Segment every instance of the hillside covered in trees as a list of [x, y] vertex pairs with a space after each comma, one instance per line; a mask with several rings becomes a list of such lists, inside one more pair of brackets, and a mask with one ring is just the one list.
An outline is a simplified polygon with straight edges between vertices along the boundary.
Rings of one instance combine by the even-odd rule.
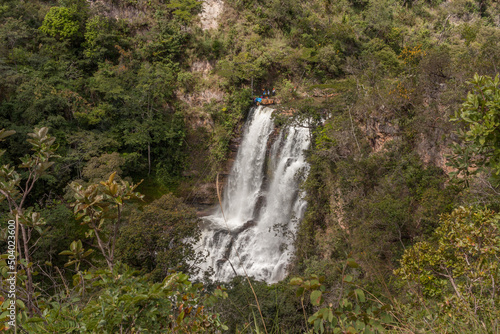
[[[0, 4], [0, 304], [0, 330], [30, 333], [495, 333], [500, 332], [500, 2], [492, 0], [236, 0], [216, 1], [178, 0], [3, 0]], [[308, 208], [295, 236], [289, 237], [295, 251], [286, 279], [273, 285], [240, 276], [225, 284], [208, 280], [196, 282], [204, 256], [195, 246], [200, 237], [201, 214], [218, 203], [215, 176], [229, 172], [253, 98], [274, 87], [277, 91], [274, 120], [278, 127], [307, 122], [312, 144], [306, 153], [310, 171], [302, 187]], [[212, 6], [220, 10], [219, 16], [200, 15]]]

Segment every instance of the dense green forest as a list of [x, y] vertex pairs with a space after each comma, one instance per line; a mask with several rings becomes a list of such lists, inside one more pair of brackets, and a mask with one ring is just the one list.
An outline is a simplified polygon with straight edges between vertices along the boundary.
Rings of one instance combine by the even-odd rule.
[[[225, 0], [216, 29], [203, 29], [200, 18], [204, 2], [195, 0], [1, 0], [0, 5], [0, 247], [0, 330], [14, 331], [11, 305], [16, 305], [17, 333], [471, 333], [498, 333], [500, 329], [500, 3], [494, 0]], [[193, 246], [200, 237], [198, 207], [217, 204], [215, 178], [218, 172], [227, 172], [234, 146], [255, 96], [272, 87], [278, 91], [275, 120], [279, 127], [309, 119], [312, 144], [306, 155], [311, 169], [302, 187], [309, 207], [293, 241], [296, 251], [286, 280], [272, 285], [239, 276], [228, 284], [192, 282], [191, 275], [200, 274], [196, 264], [204, 260]], [[15, 300], [10, 293], [12, 271], [17, 271]], [[18, 267], [9, 267], [14, 257]], [[18, 247], [10, 246], [15, 236]]]

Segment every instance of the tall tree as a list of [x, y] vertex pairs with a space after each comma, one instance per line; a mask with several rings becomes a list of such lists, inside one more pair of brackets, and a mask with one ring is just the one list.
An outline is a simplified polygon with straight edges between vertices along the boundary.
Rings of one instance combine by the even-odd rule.
[[[0, 166], [0, 200], [5, 199], [7, 201], [11, 217], [16, 221], [16, 240], [19, 257], [25, 260], [19, 262], [27, 274], [26, 289], [26, 297], [28, 310], [31, 315], [34, 310], [37, 310], [36, 306], [33, 281], [33, 270], [31, 264], [31, 254], [30, 241], [32, 238], [32, 232], [35, 228], [41, 234], [40, 226], [44, 224], [44, 221], [34, 207], [29, 205], [29, 196], [33, 190], [36, 182], [41, 178], [54, 163], [52, 159], [59, 157], [55, 154], [56, 148], [54, 144], [55, 138], [48, 134], [48, 128], [44, 127], [39, 129], [36, 127], [34, 133], [27, 134], [32, 138], [27, 140], [32, 146], [33, 153], [22, 158], [21, 163], [18, 168], [26, 169], [26, 173], [19, 173], [16, 168], [9, 165]], [[2, 141], [8, 136], [13, 135], [16, 131], [5, 131], [3, 128], [0, 132], [0, 141]], [[20, 229], [22, 239], [18, 242]], [[0, 155], [4, 155], [5, 151], [1, 151]]]

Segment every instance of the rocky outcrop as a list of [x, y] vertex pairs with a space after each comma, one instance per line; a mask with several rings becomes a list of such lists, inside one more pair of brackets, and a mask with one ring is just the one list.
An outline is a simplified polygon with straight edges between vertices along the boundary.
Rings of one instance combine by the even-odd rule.
[[224, 95], [222, 91], [210, 89], [207, 89], [199, 92], [189, 93], [176, 92], [177, 97], [182, 101], [186, 103], [191, 107], [197, 106], [201, 106], [210, 102], [214, 100], [217, 102], [222, 102]]
[[213, 70], [214, 66], [210, 61], [206, 60], [197, 60], [199, 61], [194, 61], [191, 65], [191, 70], [192, 72], [201, 73], [203, 77], [205, 77]]
[[223, 10], [224, 4], [222, 0], [207, 0], [203, 2], [203, 7], [202, 12], [200, 15], [200, 20], [201, 26], [203, 30], [216, 29], [218, 26], [218, 19]]
[[125, 20], [136, 23], [141, 22], [148, 21], [150, 16], [147, 5], [142, 6], [139, 4], [132, 6], [125, 4], [118, 4], [112, 1], [106, 0], [92, 0], [94, 1], [89, 1], [91, 8], [101, 14], [112, 18]]
[[364, 131], [369, 141], [371, 146], [375, 152], [381, 151], [385, 143], [394, 139], [399, 136], [400, 129], [397, 124], [393, 124], [387, 119], [372, 116], [367, 119]]
[[[449, 147], [452, 139], [445, 135], [450, 131], [441, 127], [443, 122], [436, 124], [425, 124], [419, 127], [420, 133], [417, 134], [415, 141], [417, 153], [425, 164], [434, 165], [442, 169], [447, 173], [453, 172], [452, 168], [446, 165], [447, 161], [446, 156], [452, 152]], [[386, 143], [400, 137], [401, 130], [398, 124], [394, 124], [391, 120], [380, 117], [369, 117], [363, 129], [370, 144], [374, 152], [380, 152]]]
[[448, 162], [447, 155], [452, 153], [450, 147], [454, 134], [450, 136], [447, 131], [437, 126], [435, 127], [428, 127], [425, 133], [419, 133], [416, 142], [416, 151], [424, 163], [434, 165], [444, 170], [448, 174], [454, 170], [445, 164]]

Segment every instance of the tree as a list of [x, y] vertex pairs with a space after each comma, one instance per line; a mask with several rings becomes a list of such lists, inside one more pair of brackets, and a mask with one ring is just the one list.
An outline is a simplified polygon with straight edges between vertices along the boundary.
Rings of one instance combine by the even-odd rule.
[[122, 173], [121, 167], [125, 164], [125, 159], [117, 152], [110, 153], [112, 154], [105, 153], [98, 157], [94, 157], [89, 160], [83, 170], [81, 175], [91, 182], [99, 181], [111, 174], [115, 171], [117, 176], [121, 176], [123, 172]]
[[85, 37], [85, 41], [83, 45], [85, 49], [84, 53], [86, 57], [96, 61], [103, 61], [106, 59], [117, 59], [119, 55], [118, 49], [114, 45], [120, 45], [121, 40], [120, 40], [115, 27], [115, 20], [104, 16], [95, 16], [87, 21], [84, 37]]
[[130, 122], [130, 129], [126, 137], [126, 144], [138, 147], [142, 151], [145, 146], [147, 146], [148, 158], [148, 176], [151, 172], [151, 143], [155, 141], [157, 142], [165, 137], [165, 125], [158, 126], [161, 119], [160, 106], [172, 97], [175, 80], [175, 74], [176, 68], [171, 64], [166, 65], [158, 62], [152, 64], [146, 63], [142, 65], [137, 74], [137, 93], [138, 109], [134, 118], [136, 122]]
[[163, 278], [172, 269], [186, 273], [193, 273], [192, 263], [196, 262], [197, 254], [193, 246], [200, 238], [199, 221], [194, 210], [172, 195], [168, 194], [144, 207], [143, 212], [135, 212], [131, 217], [129, 224], [124, 227], [117, 245], [121, 259], [138, 268], [146, 269], [156, 278]]
[[459, 138], [463, 141], [463, 145], [455, 144], [452, 146], [453, 154], [448, 164], [457, 170], [455, 174], [467, 177], [475, 173], [483, 171], [486, 169], [491, 169], [495, 182], [500, 182], [500, 89], [499, 84], [500, 80], [498, 74], [494, 79], [487, 76], [480, 76], [476, 74], [471, 82], [473, 86], [461, 108], [450, 121], [456, 122], [464, 127], [458, 131]]
[[[41, 226], [45, 223], [43, 219], [33, 206], [29, 206], [29, 196], [33, 189], [36, 183], [47, 171], [54, 163], [52, 159], [58, 157], [55, 153], [57, 147], [54, 144], [55, 138], [48, 134], [48, 128], [35, 128], [34, 133], [27, 134], [32, 138], [27, 140], [32, 146], [34, 153], [21, 158], [21, 163], [18, 168], [26, 169], [26, 173], [21, 173], [9, 165], [4, 165], [0, 167], [0, 200], [7, 200], [10, 216], [16, 223], [15, 237], [19, 259], [24, 259], [20, 263], [24, 270], [27, 276], [26, 285], [26, 298], [28, 311], [31, 315], [34, 310], [38, 310], [36, 305], [33, 278], [33, 272], [31, 260], [31, 253], [30, 242], [33, 230], [42, 233]], [[0, 132], [0, 141], [2, 141], [8, 136], [13, 135], [16, 131], [7, 131], [3, 128]], [[6, 150], [1, 150], [0, 156], [4, 154]], [[21, 240], [19, 240], [19, 230], [21, 233]]]
[[83, 41], [85, 27], [85, 23], [88, 18], [90, 6], [87, 0], [61, 0], [58, 7], [51, 7], [38, 30], [61, 41], [73, 42], [76, 45]]
[[123, 215], [124, 203], [135, 200], [142, 200], [144, 196], [139, 193], [134, 191], [139, 184], [130, 184], [129, 182], [121, 180], [119, 183], [114, 180], [117, 172], [113, 172], [105, 182], [95, 183], [85, 187], [76, 182], [69, 184], [75, 193], [74, 211], [78, 218], [83, 220], [82, 224], [87, 224], [90, 229], [89, 235], [96, 238], [97, 242], [97, 247], [101, 252], [107, 264], [108, 268], [112, 271], [115, 263], [115, 249], [119, 231], [124, 219]]
[[64, 39], [71, 40], [79, 37], [80, 31], [80, 25], [76, 18], [77, 14], [75, 9], [63, 7], [52, 7], [47, 14], [40, 29], [40, 30], [46, 34], [59, 39], [64, 40]]
[[192, 21], [196, 14], [200, 12], [202, 8], [202, 1], [194, 0], [172, 0], [166, 7], [172, 10], [173, 16], [178, 19], [184, 24], [188, 24]]
[[456, 209], [450, 214], [441, 215], [440, 225], [428, 241], [422, 241], [405, 250], [401, 260], [401, 267], [395, 271], [399, 277], [414, 284], [424, 296], [445, 300], [446, 307], [457, 314], [476, 314], [483, 317], [498, 314], [499, 290], [498, 286], [500, 263], [500, 214], [487, 209], [468, 207], [461, 207]]

